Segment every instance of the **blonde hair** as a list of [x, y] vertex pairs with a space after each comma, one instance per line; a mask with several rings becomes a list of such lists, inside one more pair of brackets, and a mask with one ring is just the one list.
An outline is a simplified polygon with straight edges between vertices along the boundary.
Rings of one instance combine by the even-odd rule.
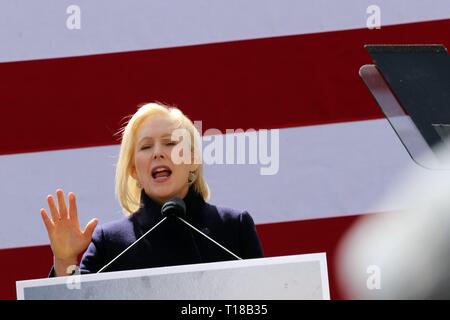
[[[197, 129], [189, 118], [184, 115], [181, 110], [175, 107], [170, 107], [160, 103], [148, 103], [139, 107], [137, 112], [133, 115], [124, 128], [118, 132], [122, 134], [122, 138], [119, 156], [116, 167], [115, 186], [115, 192], [125, 215], [131, 215], [139, 209], [140, 205], [140, 196], [142, 188], [138, 186], [138, 181], [131, 176], [131, 169], [134, 162], [134, 154], [136, 135], [140, 125], [146, 120], [158, 116], [168, 116], [175, 122], [177, 128], [183, 128], [188, 131], [193, 142], [191, 149], [195, 158], [202, 157], [196, 150], [201, 150], [199, 146], [200, 140], [200, 135]], [[192, 183], [191, 187], [207, 201], [210, 195], [210, 190], [204, 178], [201, 160], [195, 173], [195, 179]]]

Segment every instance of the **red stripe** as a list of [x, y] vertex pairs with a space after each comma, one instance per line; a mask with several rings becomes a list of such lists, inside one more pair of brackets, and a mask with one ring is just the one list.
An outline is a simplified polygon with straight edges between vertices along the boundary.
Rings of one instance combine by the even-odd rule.
[[[265, 256], [274, 256], [326, 252], [328, 264], [331, 299], [339, 299], [344, 297], [342, 291], [338, 288], [335, 273], [335, 253], [337, 245], [342, 236], [359, 216], [341, 217], [301, 221], [258, 225], [257, 228], [263, 245]], [[2, 270], [0, 274], [0, 299], [16, 299], [15, 281], [47, 277], [52, 263], [52, 254], [49, 246], [37, 246], [33, 247], [0, 250], [0, 261], [2, 261]]]
[[340, 287], [337, 277], [337, 247], [343, 236], [360, 216], [350, 216], [289, 222], [258, 225], [257, 229], [263, 245], [265, 256], [275, 256], [326, 252], [327, 258], [330, 292], [331, 299], [345, 299], [345, 288]]
[[138, 103], [156, 100], [178, 104], [193, 120], [204, 120], [204, 128], [277, 128], [379, 118], [381, 113], [358, 75], [359, 66], [372, 62], [362, 45], [369, 43], [437, 43], [450, 44], [450, 20], [437, 21], [384, 27], [380, 30], [362, 29], [244, 41], [102, 55], [0, 64], [0, 96], [3, 132], [0, 154], [115, 144], [117, 140], [114, 135], [123, 117], [134, 112]]
[[0, 274], [0, 299], [16, 299], [16, 281], [33, 279], [46, 277], [49, 273], [52, 264], [53, 258], [52, 252], [50, 246], [35, 246], [33, 247], [6, 249], [0, 250], [1, 271]]

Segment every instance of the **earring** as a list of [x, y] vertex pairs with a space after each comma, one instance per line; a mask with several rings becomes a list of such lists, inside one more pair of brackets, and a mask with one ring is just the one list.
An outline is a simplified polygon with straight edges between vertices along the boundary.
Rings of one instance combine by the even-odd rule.
[[142, 186], [139, 181], [136, 181], [136, 184], [139, 189], [143, 188], [142, 187]]
[[194, 171], [190, 171], [189, 173], [188, 180], [188, 184], [192, 184], [195, 181], [196, 177], [195, 173]]

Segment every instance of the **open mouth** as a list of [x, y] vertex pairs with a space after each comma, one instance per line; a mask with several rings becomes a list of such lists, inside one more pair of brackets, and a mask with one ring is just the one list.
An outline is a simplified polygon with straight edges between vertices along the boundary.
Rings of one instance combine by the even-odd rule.
[[154, 168], [153, 168], [151, 172], [151, 174], [153, 178], [156, 182], [163, 182], [167, 180], [171, 175], [172, 174], [172, 170], [167, 166], [158, 166]]

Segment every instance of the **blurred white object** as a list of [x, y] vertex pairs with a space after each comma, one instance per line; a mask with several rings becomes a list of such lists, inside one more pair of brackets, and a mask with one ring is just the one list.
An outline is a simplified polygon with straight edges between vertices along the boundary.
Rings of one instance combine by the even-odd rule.
[[[388, 190], [387, 195], [381, 202], [388, 201], [393, 197], [402, 199], [406, 206], [402, 211], [382, 213], [367, 216], [358, 221], [343, 239], [338, 248], [338, 277], [340, 286], [349, 298], [354, 299], [450, 299], [450, 171], [422, 169], [413, 173], [407, 172], [392, 190]], [[450, 157], [448, 144], [437, 149], [440, 154]]]

